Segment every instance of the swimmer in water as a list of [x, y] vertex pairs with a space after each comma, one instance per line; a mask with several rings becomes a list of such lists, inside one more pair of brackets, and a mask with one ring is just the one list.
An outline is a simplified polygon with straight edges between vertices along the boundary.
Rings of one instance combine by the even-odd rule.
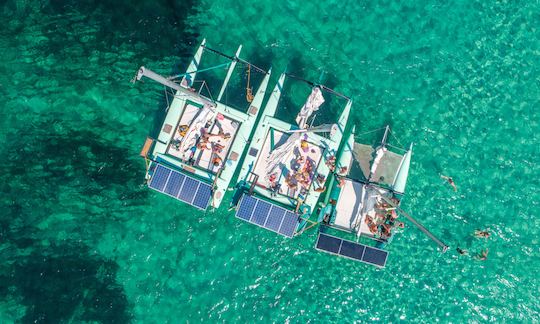
[[477, 259], [482, 261], [487, 260], [487, 258], [489, 250], [488, 249], [484, 249], [486, 250], [481, 251], [481, 253], [476, 256]]
[[474, 235], [478, 238], [489, 238], [490, 234], [487, 230], [475, 230]]
[[467, 255], [468, 253], [468, 251], [466, 250], [464, 250], [459, 247], [457, 247], [456, 250], [460, 255]]
[[457, 191], [457, 187], [455, 183], [452, 178], [452, 177], [441, 175], [440, 176], [441, 178], [445, 180], [453, 187], [454, 191], [458, 192]]

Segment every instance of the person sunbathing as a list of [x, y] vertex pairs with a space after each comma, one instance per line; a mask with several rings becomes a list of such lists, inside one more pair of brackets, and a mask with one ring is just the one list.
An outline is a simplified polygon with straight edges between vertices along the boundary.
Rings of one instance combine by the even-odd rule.
[[295, 178], [291, 175], [290, 174], [286, 176], [285, 181], [286, 185], [292, 190], [296, 190], [297, 188], [297, 182]]
[[215, 167], [219, 167], [221, 164], [222, 163], [222, 159], [218, 156], [214, 157], [212, 161], [212, 165]]
[[222, 152], [224, 148], [224, 146], [218, 143], [213, 143], [212, 148], [212, 152], [217, 154], [222, 153]]
[[180, 125], [178, 128], [178, 134], [182, 137], [184, 137], [185, 136], [187, 131], [189, 127], [188, 125]]

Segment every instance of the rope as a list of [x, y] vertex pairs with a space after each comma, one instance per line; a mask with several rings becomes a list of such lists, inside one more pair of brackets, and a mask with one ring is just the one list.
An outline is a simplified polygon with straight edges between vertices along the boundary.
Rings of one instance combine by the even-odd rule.
[[224, 67], [228, 67], [231, 63], [232, 62], [228, 62], [219, 65], [203, 69], [200, 70], [196, 70], [173, 76], [168, 77], [168, 78], [166, 79], [171, 80], [186, 76], [186, 75], [201, 72], [203, 72], [219, 68]]
[[385, 129], [385, 127], [381, 127], [383, 128], [380, 128], [373, 130], [358, 134], [355, 134], [355, 136], [360, 136], [375, 132], [379, 131], [383, 129]]
[[400, 143], [399, 139], [395, 136], [391, 130], [390, 129], [390, 134], [398, 143], [401, 147], [404, 147], [402, 143]]
[[252, 87], [250, 87], [250, 78], [251, 64], [248, 64], [247, 73], [247, 77], [246, 94], [246, 98], [247, 102], [251, 103], [253, 101], [254, 97], [252, 91]]

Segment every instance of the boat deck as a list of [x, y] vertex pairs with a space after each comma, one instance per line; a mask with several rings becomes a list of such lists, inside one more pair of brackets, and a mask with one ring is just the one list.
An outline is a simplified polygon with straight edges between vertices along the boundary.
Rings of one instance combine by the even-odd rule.
[[322, 160], [323, 152], [323, 148], [315, 144], [307, 138], [307, 147], [302, 148], [298, 146], [295, 146], [286, 163], [280, 165], [273, 184], [267, 176], [267, 169], [269, 165], [268, 158], [272, 151], [284, 144], [291, 135], [287, 133], [271, 128], [266, 137], [260, 153], [254, 167], [253, 171], [258, 177], [257, 186], [267, 189], [277, 188], [275, 193], [295, 199], [302, 193], [307, 193], [313, 183], [316, 188], [323, 186], [324, 183], [319, 183], [316, 172]]
[[[211, 135], [208, 141], [205, 145], [197, 145], [191, 164], [215, 173], [222, 167], [240, 125], [240, 123], [218, 112], [217, 117], [211, 125], [206, 129], [207, 133]], [[179, 149], [185, 134], [185, 129], [189, 127], [192, 122], [202, 108], [188, 102], [174, 132], [174, 134], [167, 149], [167, 154], [188, 163], [183, 157], [183, 153]], [[200, 137], [198, 142], [200, 143]]]
[[356, 231], [358, 235], [377, 236], [381, 236], [380, 230], [379, 226], [385, 223], [386, 219], [386, 214], [392, 210], [385, 207], [381, 195], [392, 196], [389, 191], [381, 189], [382, 193], [361, 183], [347, 179], [341, 189], [339, 197], [335, 207], [336, 211], [336, 216], [334, 221], [334, 225], [352, 231]]

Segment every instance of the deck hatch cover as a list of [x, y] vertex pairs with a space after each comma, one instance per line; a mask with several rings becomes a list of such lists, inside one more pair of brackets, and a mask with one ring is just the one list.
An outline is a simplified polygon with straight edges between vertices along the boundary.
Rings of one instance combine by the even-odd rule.
[[212, 194], [211, 186], [182, 173], [171, 169], [161, 164], [158, 164], [149, 183], [149, 187], [155, 190], [182, 201], [202, 210], [206, 210], [209, 204]]
[[293, 237], [295, 231], [298, 223], [298, 215], [283, 208], [273, 204], [254, 197], [247, 194], [243, 194], [236, 213], [236, 217], [290, 238]]
[[325, 234], [320, 232], [317, 241], [315, 248], [322, 251], [342, 256], [347, 258], [377, 266], [384, 267], [388, 256], [388, 252], [380, 249], [375, 248], [358, 243], [342, 239], [331, 235]]

